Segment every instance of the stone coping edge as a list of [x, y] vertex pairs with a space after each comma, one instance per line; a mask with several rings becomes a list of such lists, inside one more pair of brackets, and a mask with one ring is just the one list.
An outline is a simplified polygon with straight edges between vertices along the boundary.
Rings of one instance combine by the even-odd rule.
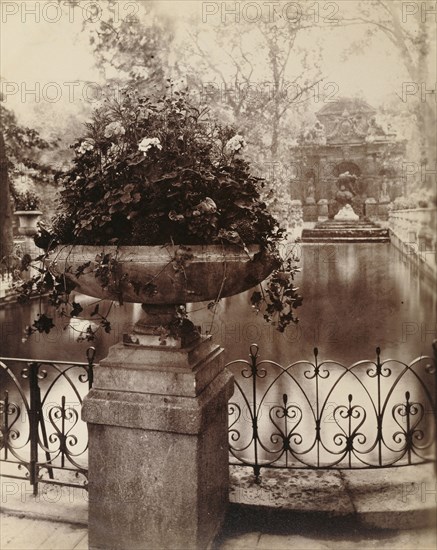
[[230, 465], [230, 502], [232, 507], [267, 513], [279, 512], [290, 517], [309, 514], [332, 519], [343, 517], [354, 518], [363, 525], [384, 529], [415, 529], [421, 527], [437, 526], [437, 482], [432, 464], [372, 470], [372, 475], [366, 470], [353, 470], [267, 469], [261, 470], [261, 484], [256, 484], [250, 467]]

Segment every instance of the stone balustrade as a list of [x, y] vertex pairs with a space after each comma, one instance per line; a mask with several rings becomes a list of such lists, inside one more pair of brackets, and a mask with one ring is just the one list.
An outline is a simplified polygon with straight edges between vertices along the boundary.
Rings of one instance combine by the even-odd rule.
[[12, 295], [12, 276], [7, 273], [3, 273], [5, 274], [0, 274], [0, 301], [4, 300], [8, 297]]
[[393, 243], [414, 261], [423, 271], [437, 280], [437, 208], [417, 208], [419, 209], [394, 210], [389, 213], [389, 227], [391, 231]]

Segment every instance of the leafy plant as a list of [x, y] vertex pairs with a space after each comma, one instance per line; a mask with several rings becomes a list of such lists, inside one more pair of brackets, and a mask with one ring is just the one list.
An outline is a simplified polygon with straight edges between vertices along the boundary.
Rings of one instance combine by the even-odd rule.
[[293, 262], [297, 261], [296, 256], [292, 255], [286, 258], [278, 268], [272, 273], [266, 286], [260, 285], [260, 291], [254, 291], [251, 297], [251, 302], [256, 311], [264, 310], [263, 316], [266, 321], [276, 323], [278, 331], [283, 332], [291, 322], [297, 323], [298, 319], [295, 315], [295, 309], [302, 305], [303, 299], [297, 292], [298, 289], [294, 287], [294, 280], [295, 276], [300, 270]]
[[[176, 92], [153, 101], [128, 88], [120, 100], [109, 100], [95, 112], [84, 136], [73, 145], [76, 154], [72, 168], [57, 176], [62, 185], [60, 211], [50, 228], [41, 227], [35, 243], [47, 251], [58, 245], [69, 244], [92, 245], [172, 245], [176, 251], [171, 261], [176, 270], [184, 270], [184, 263], [190, 261], [189, 245], [204, 244], [235, 244], [246, 250], [248, 245], [256, 244], [277, 258], [278, 269], [251, 302], [258, 311], [264, 307], [266, 320], [277, 319], [278, 329], [283, 331], [290, 322], [298, 322], [293, 312], [302, 300], [293, 284], [295, 270], [289, 256], [284, 263], [280, 261], [278, 245], [284, 236], [284, 231], [270, 213], [260, 194], [264, 181], [250, 174], [250, 166], [240, 155], [246, 143], [234, 128], [222, 125], [211, 119], [207, 109], [193, 103], [186, 92]], [[38, 275], [24, 285], [22, 295], [25, 300], [33, 289], [50, 292], [50, 301], [68, 317], [77, 316], [79, 307], [71, 303], [65, 277], [59, 278], [45, 263], [39, 270]], [[123, 299], [116, 257], [101, 253], [92, 266], [83, 266], [82, 272], [91, 268], [101, 285]], [[178, 310], [170, 332], [175, 333], [186, 328], [185, 316]], [[106, 331], [110, 327], [107, 317], [98, 312], [100, 324]], [[46, 322], [35, 324], [29, 330], [37, 331], [48, 326]], [[95, 335], [91, 328], [84, 338], [90, 339]], [[153, 280], [148, 289], [153, 292]]]
[[13, 198], [14, 198], [15, 206], [16, 211], [34, 211], [39, 209], [41, 202], [39, 196], [31, 191], [24, 192], [18, 192], [14, 193]]
[[244, 140], [230, 127], [223, 126], [210, 119], [206, 110], [189, 102], [186, 92], [176, 92], [170, 97], [164, 97], [155, 102], [140, 96], [134, 91], [127, 91], [120, 101], [110, 100], [94, 114], [93, 121], [87, 125], [87, 134], [74, 145], [76, 155], [73, 168], [58, 178], [64, 185], [61, 202], [62, 213], [54, 224], [54, 235], [59, 243], [157, 245], [172, 242], [176, 244], [205, 244], [226, 242], [242, 244], [263, 244], [280, 239], [282, 232], [259, 195], [263, 181], [250, 175], [248, 163], [237, 155], [244, 146]]

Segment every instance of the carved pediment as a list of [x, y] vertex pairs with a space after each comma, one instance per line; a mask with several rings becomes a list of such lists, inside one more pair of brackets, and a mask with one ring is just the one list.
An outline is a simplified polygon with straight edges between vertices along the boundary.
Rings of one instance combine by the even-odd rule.
[[316, 114], [318, 118], [325, 128], [327, 141], [333, 143], [339, 143], [355, 141], [363, 142], [367, 141], [368, 136], [384, 138], [385, 134], [381, 127], [377, 124], [375, 118], [376, 110], [362, 100], [343, 98], [334, 103], [326, 105]]

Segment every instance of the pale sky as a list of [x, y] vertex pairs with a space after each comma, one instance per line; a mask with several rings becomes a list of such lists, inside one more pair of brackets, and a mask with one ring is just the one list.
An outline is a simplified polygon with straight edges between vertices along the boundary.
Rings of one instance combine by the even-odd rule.
[[[83, 82], [81, 87], [74, 89], [74, 101], [86, 101], [85, 94], [89, 93], [85, 83], [89, 81], [103, 84], [101, 77], [95, 68], [86, 33], [81, 33], [83, 19], [76, 10], [59, 16], [53, 1], [27, 2], [11, 2], [0, 0], [2, 7], [1, 65], [0, 74], [10, 84], [2, 91], [7, 93], [7, 104], [15, 110], [23, 122], [31, 123], [35, 117], [34, 106], [35, 94], [28, 93], [36, 87], [39, 103], [52, 103], [54, 117], [61, 116], [62, 112], [75, 114], [75, 103], [71, 101], [71, 83], [75, 81]], [[318, 35], [323, 42], [323, 69], [327, 83], [334, 82], [338, 89], [338, 95], [347, 96], [361, 95], [376, 106], [389, 96], [401, 93], [402, 83], [406, 78], [402, 63], [389, 52], [387, 40], [383, 37], [376, 38], [360, 55], [354, 55], [345, 61], [341, 61], [340, 55], [344, 47], [365, 32], [364, 28], [355, 26], [328, 31], [318, 30]], [[184, 39], [189, 17], [205, 18], [205, 10], [219, 10], [222, 2], [202, 2], [178, 0], [166, 0], [159, 2], [157, 9], [168, 16], [175, 18], [177, 23], [176, 52], [179, 41]], [[314, 31], [310, 31], [301, 41], [302, 46], [310, 49], [316, 47]], [[136, 2], [123, 1], [118, 9], [131, 13], [137, 8]], [[220, 12], [208, 16], [204, 29], [206, 33], [209, 24], [220, 24]], [[36, 14], [29, 13], [31, 3], [37, 5]], [[216, 63], [223, 63], [223, 59], [217, 56]], [[263, 81], [261, 73], [253, 77]], [[53, 100], [60, 94], [59, 101]], [[352, 1], [345, 4], [352, 5]], [[240, 9], [244, 2], [240, 2]]]

